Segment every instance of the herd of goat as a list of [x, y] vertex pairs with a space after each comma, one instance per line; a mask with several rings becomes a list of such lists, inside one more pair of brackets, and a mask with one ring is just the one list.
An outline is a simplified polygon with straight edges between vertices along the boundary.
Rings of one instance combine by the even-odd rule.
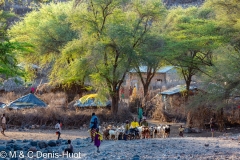
[[[126, 139], [130, 140], [134, 139], [159, 138], [165, 138], [169, 137], [170, 133], [170, 125], [163, 125], [155, 126], [148, 127], [140, 126], [134, 129], [130, 129], [130, 133], [126, 134], [124, 125], [119, 126], [121, 127], [116, 127], [109, 125], [107, 127], [103, 127], [99, 126], [100, 131], [103, 135], [103, 139], [108, 140], [119, 140]], [[124, 137], [125, 135], [125, 139]]]

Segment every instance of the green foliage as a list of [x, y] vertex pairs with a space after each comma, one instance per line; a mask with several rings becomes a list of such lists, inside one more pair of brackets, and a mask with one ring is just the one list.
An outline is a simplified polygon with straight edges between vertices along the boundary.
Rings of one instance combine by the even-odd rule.
[[216, 16], [216, 22], [219, 26], [221, 28], [221, 32], [218, 33], [223, 34], [225, 35], [225, 39], [229, 41], [232, 45], [237, 47], [240, 48], [240, 36], [239, 32], [240, 28], [240, 1], [238, 0], [231, 0], [227, 1], [223, 0], [207, 0], [205, 4], [204, 3], [204, 8], [210, 8], [215, 11], [214, 12]]
[[209, 73], [211, 73], [211, 77], [207, 76], [202, 79], [204, 83], [203, 84], [205, 92], [201, 93], [198, 95], [193, 97], [193, 99], [189, 105], [189, 106], [193, 107], [204, 106], [210, 107], [213, 109], [217, 110], [221, 108], [226, 107], [233, 105], [235, 106], [234, 102], [234, 98], [239, 96], [240, 82], [240, 67], [239, 63], [240, 57], [240, 53], [232, 46], [223, 46], [225, 47], [220, 47], [217, 49], [213, 51], [215, 57], [213, 63], [215, 64], [214, 66], [210, 68]]
[[1, 39], [0, 46], [0, 75], [4, 77], [2, 78], [7, 78], [9, 77], [18, 75], [23, 76], [23, 72], [17, 65], [18, 63], [16, 58], [17, 56], [30, 51], [28, 48], [32, 46], [25, 44], [27, 43], [10, 42], [8, 38], [6, 30], [7, 24], [7, 19], [14, 16], [13, 14], [4, 11], [0, 11], [0, 41]]
[[214, 67], [209, 68], [208, 72], [210, 76], [203, 77], [204, 84], [205, 88], [204, 87], [205, 92], [194, 97], [194, 99], [190, 105], [193, 106], [207, 106], [217, 110], [221, 108], [230, 106], [234, 106], [237, 104], [232, 104], [235, 102], [234, 97], [239, 96], [240, 80], [239, 74], [240, 46], [240, 38], [239, 33], [240, 29], [239, 25], [240, 15], [240, 9], [239, 0], [235, 1], [235, 0], [228, 1], [220, 0], [207, 0], [202, 7], [206, 10], [211, 10], [214, 12], [210, 15], [215, 15], [211, 17], [215, 22], [218, 26], [218, 35], [224, 37], [224, 45], [221, 46], [213, 51], [213, 59]]
[[202, 8], [191, 7], [186, 9], [178, 8], [170, 10], [169, 14], [163, 27], [165, 31], [166, 43], [165, 51], [167, 60], [172, 64], [181, 68], [181, 71], [186, 82], [187, 91], [193, 76], [200, 72], [206, 73], [205, 68], [213, 65], [212, 60], [212, 50], [216, 48], [220, 45], [222, 41], [222, 37], [218, 33], [219, 28], [212, 19], [206, 19], [211, 12], [210, 10]]
[[[72, 3], [59, 3], [57, 4], [51, 3], [47, 5], [43, 5], [39, 10], [33, 11], [29, 13], [25, 16], [23, 20], [15, 24], [9, 31], [13, 41], [26, 42], [34, 46], [34, 51], [28, 54], [23, 57], [18, 57], [19, 61], [25, 63], [33, 64], [37, 64], [43, 66], [49, 66], [49, 65], [53, 67], [53, 73], [58, 72], [60, 64], [58, 64], [61, 53], [62, 48], [70, 41], [77, 37], [77, 33], [72, 30], [70, 22], [67, 19], [71, 11]], [[27, 72], [32, 76], [33, 76], [32, 72]], [[73, 82], [75, 78], [71, 78]], [[61, 83], [65, 83], [65, 81], [61, 81]], [[58, 75], [62, 73], [61, 71]], [[60, 78], [58, 82], [61, 80]]]
[[[79, 32], [79, 36], [78, 40], [69, 43], [64, 50], [66, 51], [68, 57], [77, 57], [69, 63], [81, 64], [87, 72], [98, 92], [102, 94], [109, 94], [118, 101], [118, 91], [125, 77], [126, 72], [128, 71], [134, 59], [140, 52], [140, 48], [151, 48], [146, 46], [150, 43], [150, 39], [155, 36], [151, 32], [152, 26], [156, 26], [156, 22], [161, 19], [164, 9], [161, 3], [157, 1], [146, 1], [144, 2], [140, 1], [128, 2], [120, 0], [111, 1], [99, 0], [93, 0], [85, 2], [84, 1], [75, 6], [74, 11], [70, 18], [73, 28]], [[85, 60], [89, 63], [84, 64]]]

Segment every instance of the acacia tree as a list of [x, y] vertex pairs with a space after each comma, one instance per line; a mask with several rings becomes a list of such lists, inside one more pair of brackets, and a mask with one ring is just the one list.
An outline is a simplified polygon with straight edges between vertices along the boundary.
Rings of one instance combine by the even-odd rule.
[[92, 71], [90, 75], [91, 81], [97, 88], [98, 92], [109, 93], [112, 100], [111, 113], [116, 114], [118, 110], [119, 89], [124, 79], [126, 74], [130, 67], [140, 45], [147, 41], [147, 35], [151, 32], [150, 21], [152, 25], [159, 20], [159, 18], [163, 9], [162, 3], [157, 1], [135, 2], [126, 2], [122, 0], [92, 0], [88, 1], [84, 1], [75, 6], [73, 15], [71, 16], [71, 20], [74, 29], [78, 30], [80, 34], [79, 40], [71, 43], [73, 45], [77, 43], [79, 44], [79, 51], [78, 55], [79, 59], [86, 59], [89, 67], [91, 67]]
[[[160, 35], [159, 31], [154, 31], [154, 33], [155, 35], [148, 39], [150, 40], [144, 44], [143, 43], [139, 49], [138, 54], [133, 61], [134, 61], [135, 67], [134, 67], [140, 79], [143, 86], [144, 92], [144, 97], [147, 95], [149, 86], [153, 77], [154, 77], [157, 70], [161, 65], [161, 63], [163, 60], [162, 49], [163, 41], [161, 37], [156, 35]], [[144, 76], [142, 71], [141, 72], [141, 68], [142, 66], [146, 67], [146, 71], [144, 74], [146, 74], [146, 76]]]
[[[72, 3], [59, 3], [57, 4], [51, 3], [47, 5], [42, 5], [42, 7], [29, 13], [20, 21], [13, 25], [9, 31], [10, 36], [12, 40], [20, 42], [26, 42], [34, 46], [34, 48], [32, 52], [18, 59], [20, 62], [27, 63], [41, 64], [44, 67], [49, 65], [55, 67], [59, 65], [56, 62], [62, 53], [61, 51], [64, 46], [67, 42], [72, 40], [77, 37], [77, 33], [71, 29], [71, 24], [67, 20], [69, 12], [71, 12]], [[62, 84], [61, 78], [59, 81], [56, 81], [55, 84]]]
[[7, 19], [12, 17], [15, 15], [8, 12], [2, 11], [0, 11], [0, 55], [0, 76], [3, 78], [7, 78], [11, 76], [15, 76], [18, 75], [23, 76], [23, 72], [21, 70], [17, 65], [18, 63], [16, 58], [18, 54], [30, 51], [26, 48], [31, 46], [26, 44], [27, 43], [10, 42], [7, 33]]
[[[206, 89], [210, 92], [203, 94], [205, 95], [200, 95], [201, 99], [196, 97], [194, 100], [199, 103], [199, 99], [201, 100], [199, 104], [205, 105], [212, 106], [213, 109], [218, 110], [220, 109], [221, 117], [219, 118], [223, 118], [223, 108], [227, 108], [227, 107], [232, 105], [235, 101], [228, 101], [237, 96], [239, 96], [240, 80], [239, 74], [240, 42], [240, 33], [239, 35], [240, 27], [240, 5], [236, 1], [232, 1], [215, 0], [211, 1], [206, 1], [203, 7], [213, 11], [214, 19], [216, 23], [220, 28], [219, 35], [223, 36], [225, 44], [217, 49], [213, 51], [214, 61], [214, 66], [208, 71], [211, 73], [211, 77], [205, 77], [204, 81], [206, 82]], [[240, 111], [239, 116], [240, 118]]]
[[172, 64], [179, 67], [184, 78], [186, 83], [186, 89], [187, 93], [186, 96], [186, 100], [188, 97], [188, 93], [193, 76], [200, 72], [205, 73], [206, 66], [212, 66], [212, 50], [216, 48], [219, 44], [221, 38], [218, 34], [218, 28], [213, 20], [209, 19], [210, 11], [200, 8], [191, 7], [186, 9], [179, 8], [171, 10], [169, 14], [165, 23], [164, 28], [166, 32], [166, 44], [165, 48], [167, 53], [166, 59]]

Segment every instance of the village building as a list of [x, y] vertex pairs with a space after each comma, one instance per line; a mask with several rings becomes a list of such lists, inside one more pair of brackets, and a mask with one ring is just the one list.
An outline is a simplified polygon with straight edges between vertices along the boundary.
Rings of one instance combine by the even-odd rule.
[[[153, 77], [149, 86], [149, 90], [164, 90], [170, 87], [176, 86], [178, 84], [184, 84], [184, 81], [179, 74], [177, 70], [177, 67], [173, 66], [165, 66], [160, 68], [156, 71], [156, 72], [154, 77]], [[121, 94], [124, 93], [124, 97], [129, 99], [129, 95], [131, 94], [131, 89], [136, 88], [137, 94], [139, 97], [143, 97], [143, 86], [140, 78], [136, 70], [132, 69], [133, 70], [130, 70], [126, 76], [122, 86], [123, 89], [120, 89]], [[145, 78], [146, 80], [147, 74], [147, 66], [141, 66], [140, 69], [140, 71], [144, 79]]]

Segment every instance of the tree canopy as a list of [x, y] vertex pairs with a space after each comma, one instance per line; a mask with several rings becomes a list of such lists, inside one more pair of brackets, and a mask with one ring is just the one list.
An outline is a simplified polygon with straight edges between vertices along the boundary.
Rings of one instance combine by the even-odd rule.
[[0, 76], [5, 79], [9, 77], [18, 76], [16, 75], [23, 76], [23, 71], [16, 65], [18, 64], [17, 59], [17, 55], [19, 55], [21, 53], [25, 53], [29, 51], [27, 48], [31, 46], [25, 43], [11, 42], [7, 34], [7, 19], [14, 16], [15, 15], [8, 12], [2, 11], [0, 11], [0, 55]]
[[166, 43], [165, 50], [166, 54], [166, 58], [168, 62], [174, 65], [179, 67], [182, 74], [186, 82], [186, 90], [188, 91], [193, 76], [200, 72], [206, 73], [205, 68], [213, 65], [212, 60], [212, 50], [218, 47], [221, 41], [221, 37], [218, 33], [218, 27], [213, 20], [206, 17], [206, 13], [209, 11], [202, 8], [191, 7], [186, 9], [180, 8], [170, 10], [163, 27], [165, 31]]

